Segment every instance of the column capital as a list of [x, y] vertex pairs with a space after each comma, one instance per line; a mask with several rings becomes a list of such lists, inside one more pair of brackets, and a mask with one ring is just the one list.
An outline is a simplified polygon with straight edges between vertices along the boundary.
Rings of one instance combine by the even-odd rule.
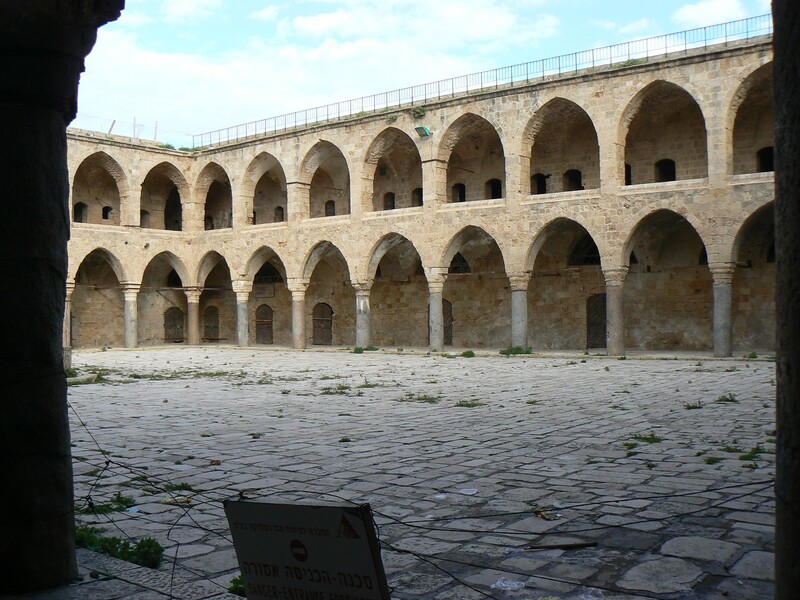
[[448, 271], [448, 267], [425, 267], [425, 273], [429, 286], [434, 283], [440, 283], [442, 286], [446, 280]]
[[532, 275], [530, 272], [512, 272], [507, 275], [509, 280], [511, 289], [513, 291], [527, 291], [528, 286]]
[[603, 272], [605, 280], [606, 286], [620, 286], [623, 284], [628, 271], [628, 266], [615, 266], [613, 267], [603, 268]]
[[194, 304], [199, 304], [200, 298], [202, 291], [198, 288], [184, 288], [184, 292], [187, 299], [187, 303]]
[[66, 289], [66, 297], [67, 301], [69, 301], [71, 295], [75, 288], [76, 284], [75, 280], [73, 279], [68, 278], [65, 285]]
[[245, 294], [249, 296], [252, 290], [253, 286], [253, 281], [245, 280], [234, 280], [231, 282], [233, 291], [237, 294], [237, 300], [240, 294]]
[[351, 284], [354, 288], [357, 296], [369, 296], [374, 280], [371, 280], [365, 281], [352, 281]]
[[734, 274], [736, 268], [736, 264], [731, 262], [710, 262], [708, 266], [711, 273], [714, 285], [730, 285], [732, 282]]
[[310, 282], [308, 280], [300, 278], [287, 278], [287, 287], [294, 297], [296, 293], [304, 295], [308, 287]]

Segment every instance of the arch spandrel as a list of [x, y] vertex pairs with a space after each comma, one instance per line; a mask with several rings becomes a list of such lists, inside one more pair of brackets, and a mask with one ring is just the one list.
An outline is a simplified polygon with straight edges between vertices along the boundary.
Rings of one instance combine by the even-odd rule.
[[366, 254], [366, 263], [362, 264], [362, 272], [365, 280], [372, 281], [375, 277], [376, 271], [383, 257], [393, 249], [406, 244], [412, 249], [417, 256], [424, 267], [425, 262], [415, 244], [409, 239], [400, 233], [394, 232], [388, 232], [381, 236], [372, 246], [370, 250]]
[[112, 252], [105, 247], [101, 246], [97, 246], [82, 254], [78, 255], [70, 255], [70, 267], [68, 273], [68, 278], [74, 281], [80, 268], [90, 255], [101, 256], [108, 263], [115, 274], [119, 282], [127, 282], [129, 275], [120, 259]]
[[176, 271], [181, 280], [183, 287], [189, 287], [194, 286], [189, 274], [189, 270], [183, 260], [170, 251], [163, 251], [155, 254], [145, 261], [141, 263], [141, 272], [136, 274], [139, 276], [137, 280], [143, 287], [145, 283], [145, 276], [148, 270], [159, 261], [163, 261]]
[[262, 246], [254, 252], [248, 258], [245, 266], [241, 269], [236, 270], [247, 282], [253, 282], [255, 276], [264, 264], [268, 262], [274, 265], [284, 279], [285, 282], [290, 275], [285, 262], [278, 252], [271, 247], [267, 246]]

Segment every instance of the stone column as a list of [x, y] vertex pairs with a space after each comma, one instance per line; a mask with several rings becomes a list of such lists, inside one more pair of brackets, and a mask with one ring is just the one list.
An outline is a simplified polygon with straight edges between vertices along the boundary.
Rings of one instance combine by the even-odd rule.
[[99, 2], [54, 2], [50, 0], [4, 1], [0, 2], [0, 127], [4, 138], [0, 171], [3, 218], [0, 222], [0, 256], [9, 285], [0, 303], [0, 409], [0, 478], [4, 484], [0, 500], [0, 566], [0, 596], [11, 596], [67, 584], [76, 577], [73, 487], [63, 354], [69, 224], [66, 126], [76, 115], [79, 77], [99, 26], [120, 16], [123, 0]]
[[135, 348], [138, 344], [138, 309], [137, 305], [138, 295], [140, 287], [139, 284], [129, 283], [122, 284], [124, 300], [124, 344], [126, 348]]
[[294, 349], [301, 350], [305, 348], [306, 344], [306, 323], [305, 296], [308, 286], [308, 282], [297, 280], [289, 280], [287, 285], [292, 295], [292, 341]]
[[528, 286], [531, 276], [528, 272], [523, 274], [513, 274], [509, 275], [511, 291], [511, 346], [524, 348], [527, 347], [528, 327]]
[[232, 287], [236, 295], [237, 309], [237, 341], [238, 345], [244, 347], [249, 346], [250, 342], [250, 336], [249, 329], [250, 321], [249, 302], [250, 294], [252, 290], [253, 282], [245, 280], [236, 280], [232, 282]]
[[626, 266], [603, 269], [606, 286], [607, 354], [611, 356], [625, 356], [623, 285], [628, 268]]
[[187, 300], [187, 316], [188, 332], [187, 341], [188, 345], [198, 345], [201, 343], [200, 328], [200, 319], [199, 308], [201, 291], [198, 289], [186, 289], [185, 292]]
[[713, 280], [713, 344], [715, 357], [732, 357], [732, 280], [736, 265], [732, 263], [718, 263], [709, 265]]
[[[429, 301], [429, 346], [432, 352], [435, 350], [442, 351], [444, 347], [443, 301], [443, 289], [446, 277], [446, 274], [440, 272], [428, 273]], [[437, 271], [444, 271], [444, 269], [437, 269]]]
[[298, 223], [303, 220], [309, 218], [310, 210], [309, 201], [310, 203], [310, 183], [296, 181], [292, 182], [287, 182], [287, 196], [286, 219], [290, 225]]
[[800, 80], [797, 75], [800, 70], [800, 4], [794, 0], [773, 0], [774, 38], [774, 65], [776, 188], [775, 214], [776, 218], [777, 296], [776, 311], [777, 349], [776, 359], [777, 405], [776, 417], [777, 427], [775, 492], [776, 508], [775, 537], [775, 600], [793, 600], [800, 589], [800, 285], [798, 277], [800, 270], [800, 170], [796, 167], [800, 159]]
[[71, 349], [72, 333], [71, 328], [72, 324], [71, 305], [71, 296], [75, 288], [75, 281], [69, 278], [66, 283], [66, 288], [65, 307], [63, 323], [63, 340], [62, 344], [65, 352], [65, 368], [68, 366], [66, 362], [71, 362], [71, 355], [69, 361], [67, 359], [67, 354], [71, 354]]
[[369, 302], [371, 283], [357, 283], [353, 282], [356, 292], [356, 346], [364, 348], [370, 345], [371, 331], [371, 312]]
[[427, 160], [423, 158], [422, 164], [423, 182], [423, 206], [432, 210], [438, 205], [447, 203], [447, 162], [436, 159], [429, 159]]

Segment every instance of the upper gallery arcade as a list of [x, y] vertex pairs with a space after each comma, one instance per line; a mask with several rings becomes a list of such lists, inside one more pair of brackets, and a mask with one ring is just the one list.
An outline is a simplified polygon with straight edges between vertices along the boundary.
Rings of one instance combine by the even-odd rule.
[[65, 344], [76, 346], [137, 346], [179, 342], [343, 346], [502, 348], [512, 345], [543, 349], [606, 349], [612, 355], [631, 350], [713, 350], [717, 356], [774, 348], [774, 280], [772, 58], [770, 35], [741, 42], [663, 56], [649, 61], [439, 100], [380, 113], [353, 117], [183, 153], [141, 141], [76, 130], [68, 132], [72, 219]]

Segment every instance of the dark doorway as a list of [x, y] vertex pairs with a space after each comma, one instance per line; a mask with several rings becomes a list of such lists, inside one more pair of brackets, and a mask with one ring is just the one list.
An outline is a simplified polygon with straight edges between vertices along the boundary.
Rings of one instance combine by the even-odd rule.
[[607, 331], [606, 326], [607, 321], [606, 316], [606, 293], [591, 295], [587, 300], [586, 308], [587, 318], [587, 348], [606, 348]]
[[178, 307], [170, 307], [164, 314], [164, 337], [166, 343], [179, 343], [184, 341], [184, 313]]
[[323, 303], [319, 303], [314, 308], [312, 313], [313, 325], [313, 336], [312, 343], [316, 345], [332, 345], [332, 331], [333, 311], [330, 305]]
[[169, 195], [165, 205], [164, 216], [164, 226], [166, 230], [181, 231], [182, 229], [182, 208], [180, 196], [176, 187], [173, 187]]
[[273, 310], [269, 305], [263, 304], [256, 309], [255, 320], [256, 344], [274, 344], [273, 333]]
[[662, 159], [655, 163], [655, 182], [667, 182], [676, 180], [676, 164], [674, 160], [670, 159]]

